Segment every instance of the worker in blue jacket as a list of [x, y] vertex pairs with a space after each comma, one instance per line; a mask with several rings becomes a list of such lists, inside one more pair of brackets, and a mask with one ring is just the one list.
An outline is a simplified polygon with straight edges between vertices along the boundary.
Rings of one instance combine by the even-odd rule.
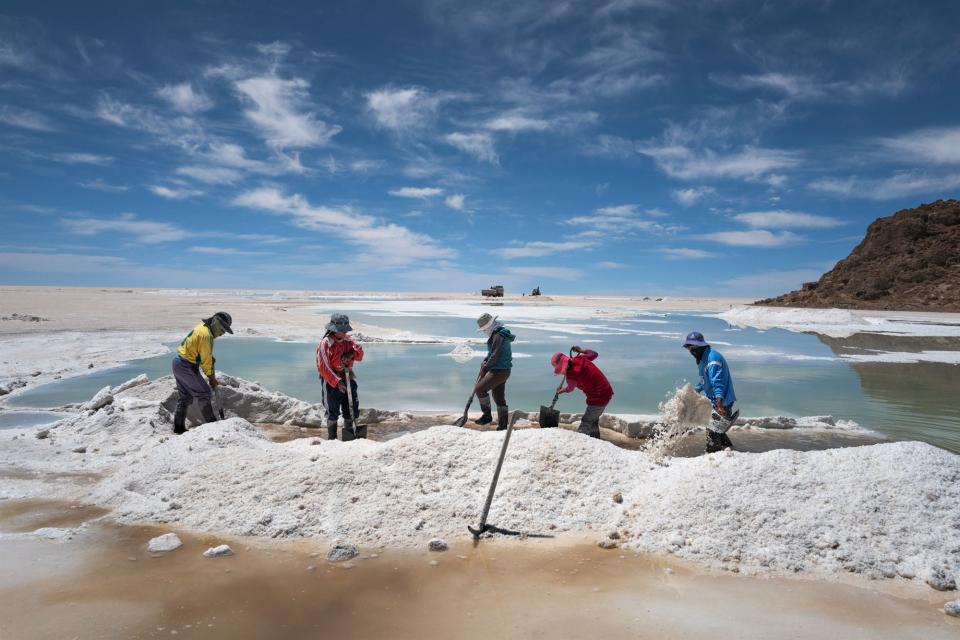
[[714, 453], [734, 446], [726, 433], [739, 417], [739, 409], [728, 364], [722, 354], [710, 346], [700, 332], [692, 332], [687, 335], [683, 345], [697, 361], [699, 373], [699, 382], [695, 389], [707, 397], [711, 402], [713, 408], [707, 432], [706, 453]]

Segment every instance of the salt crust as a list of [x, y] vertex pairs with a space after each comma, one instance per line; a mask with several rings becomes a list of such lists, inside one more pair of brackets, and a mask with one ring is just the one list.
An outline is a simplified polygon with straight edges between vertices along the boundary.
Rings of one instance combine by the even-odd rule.
[[[848, 571], [875, 577], [898, 575], [919, 580], [941, 577], [954, 580], [960, 571], [960, 457], [924, 443], [904, 442], [813, 452], [721, 453], [690, 459], [657, 460], [649, 453], [627, 450], [568, 431], [530, 429], [513, 434], [489, 519], [499, 527], [530, 532], [619, 532], [622, 546], [638, 550], [671, 553], [715, 567], [737, 568], [740, 572], [797, 571], [826, 574]], [[161, 406], [159, 382], [139, 385], [117, 394], [142, 400], [128, 409], [119, 402], [57, 422], [46, 441], [28, 437], [11, 443], [11, 433], [0, 433], [0, 460], [39, 469], [103, 470], [106, 477], [95, 486], [75, 489], [85, 500], [114, 507], [118, 520], [168, 523], [200, 531], [282, 538], [300, 537], [341, 538], [355, 544], [420, 548], [432, 538], [464, 538], [467, 524], [475, 524], [504, 434], [441, 426], [381, 443], [298, 440], [273, 444], [244, 418], [233, 417], [172, 438], [169, 412]], [[242, 381], [235, 387], [262, 398], [281, 396], [264, 390], [257, 392]], [[88, 448], [83, 456], [66, 453], [82, 444]], [[611, 492], [621, 492], [622, 504], [610, 499]]]
[[942, 322], [942, 317], [935, 314], [899, 314], [892, 312], [857, 312], [841, 309], [816, 309], [751, 306], [740, 306], [715, 315], [736, 327], [749, 327], [760, 329], [780, 328], [796, 332], [812, 332], [836, 338], [846, 338], [858, 333], [874, 333], [909, 336], [947, 337], [960, 336], [960, 325]]

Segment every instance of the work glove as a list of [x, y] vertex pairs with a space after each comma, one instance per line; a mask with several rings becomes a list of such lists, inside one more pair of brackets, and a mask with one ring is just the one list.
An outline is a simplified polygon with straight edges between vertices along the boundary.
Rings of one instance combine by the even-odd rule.
[[715, 398], [715, 409], [717, 413], [721, 416], [726, 417], [727, 415], [727, 409], [724, 407], [722, 398]]
[[576, 353], [583, 353], [583, 350], [578, 346], [573, 346], [570, 350]]
[[344, 381], [340, 381], [337, 385], [337, 389], [342, 393], [346, 393], [346, 387]]

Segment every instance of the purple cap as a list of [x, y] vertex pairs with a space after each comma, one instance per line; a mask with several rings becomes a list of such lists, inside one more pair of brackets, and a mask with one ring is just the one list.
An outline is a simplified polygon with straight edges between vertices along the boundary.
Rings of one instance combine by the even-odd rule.
[[702, 346], [709, 346], [704, 337], [702, 333], [694, 331], [689, 333], [686, 338], [683, 344], [684, 347], [693, 346], [701, 347]]

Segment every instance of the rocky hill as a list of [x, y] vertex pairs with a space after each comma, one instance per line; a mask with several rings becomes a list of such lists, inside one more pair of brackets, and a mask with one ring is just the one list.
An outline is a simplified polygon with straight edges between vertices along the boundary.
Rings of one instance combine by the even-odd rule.
[[911, 209], [905, 209], [891, 216], [877, 219], [868, 227], [865, 238], [850, 254], [816, 282], [805, 283], [801, 289], [773, 298], [757, 301], [757, 305], [825, 308], [829, 307], [893, 310], [960, 311], [960, 200], [940, 200]]

